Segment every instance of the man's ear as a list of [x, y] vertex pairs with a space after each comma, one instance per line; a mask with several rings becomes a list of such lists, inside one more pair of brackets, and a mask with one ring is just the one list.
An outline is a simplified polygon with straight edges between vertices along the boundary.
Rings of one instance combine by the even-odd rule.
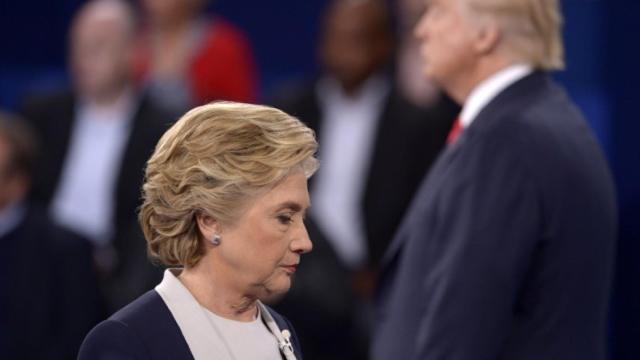
[[474, 47], [476, 51], [480, 54], [488, 54], [494, 51], [497, 47], [500, 41], [501, 37], [501, 30], [499, 26], [496, 21], [487, 21], [479, 26], [474, 40]]

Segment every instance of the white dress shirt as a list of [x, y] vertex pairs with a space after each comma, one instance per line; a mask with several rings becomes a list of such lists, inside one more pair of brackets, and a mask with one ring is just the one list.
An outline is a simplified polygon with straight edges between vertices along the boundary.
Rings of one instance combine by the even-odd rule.
[[380, 115], [390, 86], [383, 77], [373, 77], [367, 81], [357, 93], [351, 96], [346, 95], [338, 83], [332, 79], [324, 79], [318, 83], [318, 93], [323, 116], [319, 137], [321, 144], [318, 155], [321, 166], [315, 178], [315, 184], [311, 195], [313, 204], [311, 213], [344, 264], [350, 267], [357, 267], [367, 260], [367, 250], [362, 209], [362, 198]]
[[85, 236], [97, 246], [104, 246], [110, 241], [114, 230], [113, 217], [115, 202], [115, 193], [122, 157], [130, 134], [131, 122], [136, 106], [136, 100], [131, 92], [126, 92], [111, 106], [105, 107], [83, 102], [76, 109], [76, 117], [72, 131], [70, 143], [64, 162], [61, 178], [53, 199], [50, 210], [55, 222]]
[[492, 75], [476, 86], [471, 92], [464, 104], [460, 117], [460, 123], [463, 128], [467, 128], [475, 119], [480, 112], [501, 92], [514, 83], [532, 73], [533, 69], [530, 65], [522, 64], [516, 64], [507, 67]]

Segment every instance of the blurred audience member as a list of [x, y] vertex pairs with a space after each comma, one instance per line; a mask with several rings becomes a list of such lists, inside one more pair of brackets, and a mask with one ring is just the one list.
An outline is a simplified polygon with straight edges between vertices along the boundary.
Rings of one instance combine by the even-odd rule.
[[111, 311], [133, 299], [155, 283], [160, 275], [147, 266], [145, 244], [135, 230], [136, 208], [139, 203], [144, 164], [169, 120], [145, 95], [138, 93], [132, 84], [132, 67], [135, 21], [132, 10], [126, 2], [117, 0], [95, 0], [87, 3], [74, 18], [70, 35], [70, 56], [74, 87], [72, 91], [45, 95], [27, 101], [24, 114], [34, 127], [41, 141], [42, 155], [36, 165], [33, 198], [48, 207], [56, 222], [91, 240], [96, 250], [96, 258], [102, 273]]
[[180, 114], [193, 106], [216, 100], [229, 100], [245, 102], [255, 101], [257, 90], [257, 73], [249, 41], [240, 30], [220, 17], [208, 17], [202, 14], [208, 0], [140, 0], [147, 21], [140, 37], [137, 58], [137, 71], [149, 88], [152, 96]]
[[[310, 231], [316, 247], [301, 271], [299, 280], [281, 306], [282, 311], [303, 327], [299, 330], [307, 358], [364, 358], [369, 324], [368, 307], [375, 281], [378, 264], [416, 188], [428, 167], [443, 146], [457, 110], [450, 101], [444, 101], [427, 111], [412, 105], [398, 92], [387, 70], [393, 51], [393, 45], [389, 14], [382, 0], [359, 1], [335, 1], [330, 4], [323, 25], [320, 54], [324, 72], [315, 83], [283, 95], [277, 102], [280, 107], [298, 117], [316, 130], [320, 144], [319, 155], [322, 166], [311, 185], [313, 206], [310, 215]], [[322, 309], [311, 314], [298, 304], [319, 303], [313, 308]], [[355, 325], [354, 333], [342, 324], [353, 320]], [[313, 236], [314, 228], [326, 237], [327, 245], [323, 244], [320, 235]], [[351, 282], [341, 294], [344, 278]], [[355, 345], [356, 354], [350, 354], [344, 347], [352, 350]], [[294, 314], [291, 309], [300, 309], [300, 314]], [[316, 263], [318, 269], [308, 269]], [[342, 271], [342, 276], [331, 275]]]
[[31, 182], [35, 150], [33, 137], [24, 123], [4, 113], [0, 113], [0, 241], [3, 250], [0, 255], [0, 359], [70, 359], [75, 358], [83, 337], [104, 314], [103, 307], [91, 258], [91, 247], [87, 241], [53, 224], [45, 212], [28, 203], [26, 199]]

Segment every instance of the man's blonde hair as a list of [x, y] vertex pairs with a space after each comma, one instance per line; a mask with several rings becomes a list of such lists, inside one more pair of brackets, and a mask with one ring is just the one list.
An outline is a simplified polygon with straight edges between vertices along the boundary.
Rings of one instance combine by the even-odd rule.
[[564, 69], [564, 51], [561, 31], [562, 25], [562, 18], [558, 0], [463, 0], [469, 7], [472, 17], [478, 16], [482, 17], [487, 16], [497, 21], [502, 30], [502, 38], [506, 51], [517, 60], [527, 62], [539, 69], [550, 70]]
[[203, 214], [211, 216], [222, 224], [233, 224], [252, 196], [274, 185], [295, 170], [303, 170], [308, 178], [317, 170], [318, 163], [314, 156], [317, 146], [313, 131], [298, 120], [277, 109], [265, 106], [226, 102], [217, 102], [195, 108], [187, 113], [163, 135], [147, 164], [143, 189], [143, 203], [139, 215], [139, 221], [147, 241], [149, 255], [167, 265], [194, 266], [203, 256], [202, 236], [197, 225], [196, 216]]

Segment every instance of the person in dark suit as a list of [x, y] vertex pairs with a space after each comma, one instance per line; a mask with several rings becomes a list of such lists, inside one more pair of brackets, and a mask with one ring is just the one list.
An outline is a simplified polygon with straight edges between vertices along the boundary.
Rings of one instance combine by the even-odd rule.
[[31, 183], [33, 162], [37, 149], [31, 133], [24, 123], [9, 114], [0, 113], [0, 242], [3, 250], [0, 255], [0, 358], [9, 360], [18, 359], [68, 359], [75, 358], [83, 337], [104, 315], [104, 306], [91, 256], [91, 248], [88, 241], [53, 224], [45, 212], [27, 201], [27, 194]]
[[143, 239], [135, 231], [135, 208], [140, 205], [139, 196], [145, 162], [170, 119], [162, 109], [133, 86], [131, 62], [135, 31], [135, 20], [128, 4], [115, 0], [88, 1], [74, 18], [70, 39], [70, 56], [74, 87], [70, 90], [33, 96], [25, 102], [22, 113], [35, 130], [41, 144], [42, 152], [36, 164], [32, 199], [50, 210], [56, 222], [91, 240], [96, 250], [96, 256], [111, 309], [115, 310], [137, 297], [160, 278], [161, 273], [147, 264]]
[[[389, 63], [393, 53], [393, 37], [389, 12], [382, 0], [332, 1], [328, 6], [322, 25], [319, 51], [323, 72], [317, 80], [280, 95], [275, 102], [276, 106], [296, 116], [316, 131], [320, 144], [319, 158], [324, 165], [310, 184], [314, 204], [309, 219], [315, 232], [314, 241], [318, 247], [304, 266], [318, 266], [317, 270], [306, 272], [301, 277], [314, 277], [295, 283], [291, 294], [279, 307], [304, 327], [301, 338], [309, 358], [316, 359], [343, 357], [349, 359], [366, 358], [371, 317], [370, 304], [380, 261], [416, 189], [431, 163], [444, 146], [446, 137], [458, 110], [456, 105], [445, 97], [429, 109], [422, 109], [410, 103], [395, 86]], [[318, 303], [318, 311], [313, 314], [295, 311], [303, 303]], [[353, 349], [354, 355], [344, 350]]]
[[605, 359], [605, 329], [616, 226], [616, 204], [610, 171], [594, 135], [567, 95], [549, 76], [548, 71], [563, 67], [559, 1], [543, 0], [431, 0], [415, 32], [422, 42], [425, 74], [441, 85], [464, 108], [446, 150], [441, 154], [418, 192], [385, 257], [376, 334], [371, 351], [373, 359], [575, 359]]
[[152, 257], [170, 267], [159, 285], [93, 329], [87, 336], [80, 350], [79, 360], [122, 359], [302, 359], [297, 337], [290, 322], [262, 303], [288, 291], [302, 255], [313, 249], [303, 220], [310, 203], [306, 180], [317, 170], [318, 163], [314, 157], [317, 147], [313, 131], [296, 119], [274, 108], [240, 103], [220, 102], [197, 107], [186, 114], [164, 134], [148, 162], [139, 219]]

